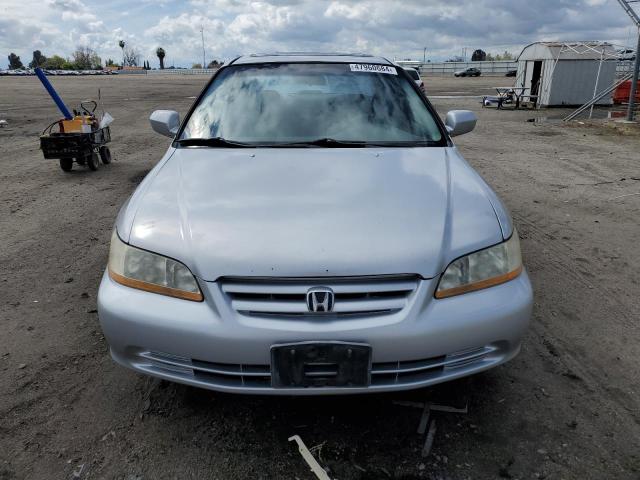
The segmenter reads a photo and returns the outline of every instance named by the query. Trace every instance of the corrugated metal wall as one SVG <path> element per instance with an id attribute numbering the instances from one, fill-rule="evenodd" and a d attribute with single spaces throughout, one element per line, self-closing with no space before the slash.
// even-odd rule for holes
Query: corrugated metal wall
<path id="1" fill-rule="evenodd" d="M 582 105 L 593 98 L 594 88 L 600 60 L 560 60 L 548 59 L 543 61 L 538 102 L 538 106 L 543 107 L 547 106 Z M 616 76 L 616 71 L 618 62 L 614 60 L 603 61 L 597 91 L 601 91 L 612 85 Z M 534 61 L 520 61 L 518 65 L 518 72 L 515 85 L 530 88 L 531 84 L 531 77 Z M 605 98 L 598 104 L 603 105 L 611 104 L 611 98 Z"/>
<path id="2" fill-rule="evenodd" d="M 541 98 L 541 105 L 555 106 L 564 105 L 582 105 L 593 98 L 596 79 L 600 61 L 564 60 L 557 63 L 552 73 L 553 77 L 547 98 Z M 616 72 L 616 61 L 603 61 L 597 91 L 600 92 L 613 84 Z M 611 104 L 611 98 L 605 98 L 599 103 L 603 105 Z M 551 64 L 550 69 L 554 68 Z"/>

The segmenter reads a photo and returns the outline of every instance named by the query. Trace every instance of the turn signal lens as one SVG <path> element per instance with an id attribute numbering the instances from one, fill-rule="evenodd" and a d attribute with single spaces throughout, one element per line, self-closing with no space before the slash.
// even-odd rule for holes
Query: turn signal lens
<path id="1" fill-rule="evenodd" d="M 510 239 L 498 245 L 476 252 L 453 261 L 447 268 L 441 278 L 435 294 L 435 298 L 444 298 L 482 289 L 504 283 L 517 277 L 523 270 L 519 241 L 517 232 L 515 228 Z"/>
<path id="2" fill-rule="evenodd" d="M 121 241 L 114 229 L 111 241 L 108 266 L 109 276 L 116 282 L 129 287 L 173 297 L 194 301 L 203 301 L 203 296 L 195 278 L 186 266 L 175 260 L 131 246 Z"/>

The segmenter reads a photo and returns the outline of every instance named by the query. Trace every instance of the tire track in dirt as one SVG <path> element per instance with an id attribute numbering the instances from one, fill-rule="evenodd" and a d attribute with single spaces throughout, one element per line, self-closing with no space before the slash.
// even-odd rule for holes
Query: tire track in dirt
<path id="1" fill-rule="evenodd" d="M 548 320 L 542 314 L 541 321 L 532 323 L 534 330 L 551 345 L 550 353 L 558 358 L 569 371 L 577 373 L 593 391 L 598 392 L 598 396 L 612 401 L 602 401 L 600 406 L 604 411 L 608 410 L 610 405 L 615 405 L 615 413 L 619 419 L 618 425 L 632 438 L 638 435 L 628 425 L 628 420 L 640 426 L 640 410 L 637 398 L 627 393 L 620 387 L 608 387 L 614 380 L 621 385 L 637 385 L 637 378 L 628 374 L 629 369 L 623 365 L 619 367 L 612 361 L 607 361 L 594 363 L 584 354 L 582 347 L 576 348 L 575 323 L 571 323 L 569 328 L 563 324 L 564 317 L 555 322 Z M 625 307 L 624 299 L 616 300 L 617 292 L 598 284 L 582 271 L 574 267 L 571 259 L 576 257 L 576 253 L 567 244 L 557 248 L 555 240 L 542 229 L 522 216 L 516 213 L 515 218 L 525 242 L 530 239 L 537 245 L 537 249 L 552 251 L 554 255 L 531 255 L 525 259 L 525 263 L 530 264 L 534 269 L 533 277 L 537 276 L 534 271 L 546 268 L 553 269 L 558 277 L 570 276 L 571 282 L 581 285 L 580 295 L 575 300 L 584 303 L 582 309 L 572 313 L 576 316 L 605 313 L 623 321 L 622 325 L 630 331 L 626 333 L 634 338 L 637 334 L 635 321 L 637 317 L 634 311 Z M 537 296 L 545 296 L 550 286 L 545 284 L 535 292 Z M 596 305 L 591 305 L 597 295 Z M 562 334 L 562 338 L 558 334 L 558 329 Z"/>

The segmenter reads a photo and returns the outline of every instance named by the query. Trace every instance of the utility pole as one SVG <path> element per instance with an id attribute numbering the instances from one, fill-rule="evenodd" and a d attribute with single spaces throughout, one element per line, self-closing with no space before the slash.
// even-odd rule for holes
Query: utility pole
<path id="1" fill-rule="evenodd" d="M 206 68 L 205 46 L 204 41 L 204 29 L 202 25 L 201 26 L 201 30 L 200 28 L 202 43 L 203 59 L 202 68 Z"/>
<path id="2" fill-rule="evenodd" d="M 427 47 L 424 47 L 423 52 L 423 64 L 426 63 L 426 53 Z"/>
<path id="3" fill-rule="evenodd" d="M 633 73 L 627 112 L 627 121 L 633 121 L 635 116 L 636 95 L 637 91 L 637 84 L 639 76 L 640 64 L 640 17 L 630 5 L 632 3 L 638 3 L 638 0 L 618 0 L 618 2 L 625 11 L 632 19 L 638 29 L 638 39 L 635 54 L 635 59 L 633 69 Z"/>

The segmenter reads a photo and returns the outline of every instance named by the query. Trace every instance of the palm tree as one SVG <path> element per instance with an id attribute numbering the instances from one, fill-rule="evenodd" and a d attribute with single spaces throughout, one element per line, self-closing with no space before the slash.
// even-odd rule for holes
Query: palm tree
<path id="1" fill-rule="evenodd" d="M 124 40 L 120 40 L 119 43 L 118 42 L 120 48 L 122 49 L 123 57 L 122 67 L 124 68 L 125 64 L 124 57 L 124 52 L 125 42 Z"/>
<path id="2" fill-rule="evenodd" d="M 160 63 L 160 69 L 164 69 L 164 59 L 166 54 L 164 49 L 162 47 L 158 47 L 156 51 L 156 55 L 158 56 Z"/>

